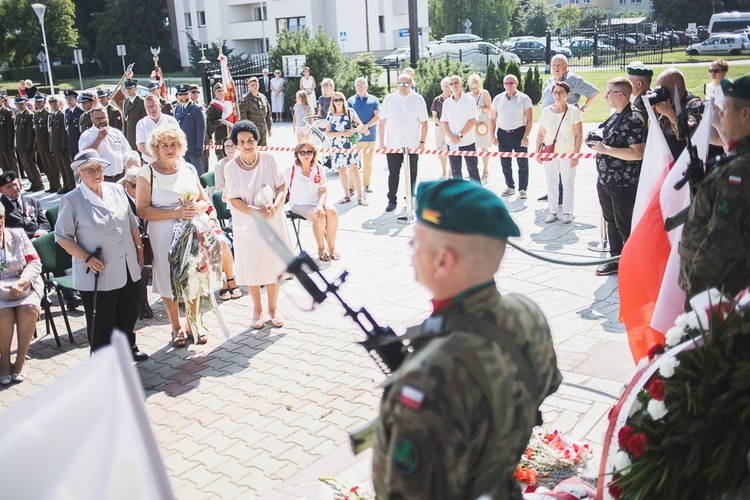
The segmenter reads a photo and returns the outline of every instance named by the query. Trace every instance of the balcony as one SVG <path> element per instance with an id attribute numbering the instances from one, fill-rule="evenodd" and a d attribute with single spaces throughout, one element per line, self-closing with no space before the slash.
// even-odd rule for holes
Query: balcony
<path id="1" fill-rule="evenodd" d="M 229 23 L 229 28 L 228 39 L 235 40 L 258 39 L 263 39 L 263 22 L 259 21 L 251 21 L 249 22 L 241 22 Z M 266 38 L 270 35 L 273 27 L 271 23 L 265 21 Z"/>

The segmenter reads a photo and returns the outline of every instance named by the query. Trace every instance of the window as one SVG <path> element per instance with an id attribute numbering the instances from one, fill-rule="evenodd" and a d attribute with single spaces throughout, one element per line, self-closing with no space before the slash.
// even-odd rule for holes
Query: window
<path id="1" fill-rule="evenodd" d="M 630 4 L 637 4 L 641 3 L 641 0 L 631 0 Z"/>
<path id="2" fill-rule="evenodd" d="M 267 19 L 267 10 L 265 5 L 262 6 L 264 7 L 255 7 L 254 10 L 254 20 L 257 21 L 266 21 Z"/>
<path id="3" fill-rule="evenodd" d="M 204 27 L 206 26 L 206 22 L 205 11 L 197 11 L 197 23 L 198 27 Z"/>
<path id="4" fill-rule="evenodd" d="M 619 5 L 623 5 L 626 4 L 626 0 L 618 0 Z"/>
<path id="5" fill-rule="evenodd" d="M 277 32 L 279 33 L 285 30 L 287 30 L 291 32 L 300 31 L 306 26 L 306 17 L 294 17 L 290 18 L 277 18 Z"/>
<path id="6" fill-rule="evenodd" d="M 385 33 L 385 16 L 382 16 L 382 15 L 378 17 L 379 27 L 379 32 L 381 33 Z"/>
<path id="7" fill-rule="evenodd" d="M 586 4 L 590 4 L 590 0 L 583 0 L 583 3 Z"/>
<path id="8" fill-rule="evenodd" d="M 187 29 L 192 28 L 192 24 L 191 13 L 187 12 L 186 14 L 185 12 L 185 26 Z"/>

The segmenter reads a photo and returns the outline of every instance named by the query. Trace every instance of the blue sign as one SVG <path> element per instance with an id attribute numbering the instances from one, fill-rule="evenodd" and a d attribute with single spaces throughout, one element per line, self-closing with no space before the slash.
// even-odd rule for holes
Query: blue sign
<path id="1" fill-rule="evenodd" d="M 339 33 L 339 39 L 342 43 L 343 42 L 347 41 L 347 32 L 343 31 Z"/>
<path id="2" fill-rule="evenodd" d="M 409 36 L 409 29 L 407 28 L 402 28 L 398 30 L 398 34 L 400 38 L 408 38 Z"/>

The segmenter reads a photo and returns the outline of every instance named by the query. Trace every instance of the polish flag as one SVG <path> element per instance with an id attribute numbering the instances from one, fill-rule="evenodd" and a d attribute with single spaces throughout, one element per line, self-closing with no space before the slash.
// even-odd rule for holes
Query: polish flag
<path id="1" fill-rule="evenodd" d="M 685 295 L 678 285 L 679 265 L 678 244 L 681 238 L 682 226 L 667 233 L 664 229 L 664 221 L 690 204 L 689 183 L 677 192 L 673 186 L 681 178 L 689 162 L 689 153 L 685 149 L 678 159 L 674 161 L 652 109 L 646 101 L 650 124 L 634 211 L 631 234 L 623 249 L 619 264 L 618 281 L 620 300 L 620 320 L 625 324 L 631 352 L 636 363 L 647 354 L 652 346 L 663 341 L 665 332 L 674 324 L 674 320 L 682 311 Z M 706 158 L 713 107 L 707 105 L 703 118 L 692 138 L 701 158 Z"/>
<path id="2" fill-rule="evenodd" d="M 227 126 L 231 127 L 240 120 L 237 105 L 237 97 L 235 91 L 235 87 L 228 66 L 228 58 L 222 53 L 220 48 L 219 57 L 222 79 L 224 87 L 224 95 L 225 99 L 224 103 L 224 107 L 222 115 L 222 122 Z"/>

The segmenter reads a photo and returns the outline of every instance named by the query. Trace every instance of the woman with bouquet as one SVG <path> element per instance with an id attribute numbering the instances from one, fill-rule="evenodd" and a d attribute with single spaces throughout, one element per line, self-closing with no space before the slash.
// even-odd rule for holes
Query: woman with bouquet
<path id="1" fill-rule="evenodd" d="M 195 168 L 183 160 L 187 145 L 185 134 L 176 124 L 166 124 L 155 128 L 149 136 L 147 146 L 155 161 L 141 169 L 136 190 L 136 204 L 139 217 L 148 221 L 148 232 L 153 253 L 153 291 L 161 295 L 171 326 L 173 347 L 182 347 L 186 346 L 186 338 L 195 340 L 198 345 L 207 343 L 206 336 L 198 333 L 193 337 L 191 321 L 186 321 L 184 329 L 180 322 L 178 298 L 173 296 L 169 258 L 175 224 L 182 220 L 191 220 L 204 215 L 209 207 L 207 197 L 201 185 Z M 197 313 L 197 296 L 190 304 L 193 319 Z"/>
<path id="2" fill-rule="evenodd" d="M 229 204 L 232 215 L 236 261 L 234 266 L 237 285 L 248 285 L 253 304 L 253 329 L 261 329 L 265 322 L 261 299 L 260 285 L 266 285 L 268 311 L 272 325 L 276 327 L 283 327 L 284 319 L 277 308 L 279 290 L 278 277 L 286 268 L 282 260 L 264 244 L 253 214 L 260 214 L 271 226 L 287 247 L 291 248 L 283 207 L 285 203 L 287 189 L 284 177 L 273 157 L 257 150 L 259 132 L 255 124 L 248 120 L 242 120 L 234 125 L 230 134 L 233 143 L 237 145 L 238 151 L 234 158 L 225 165 L 225 175 L 224 200 Z"/>

